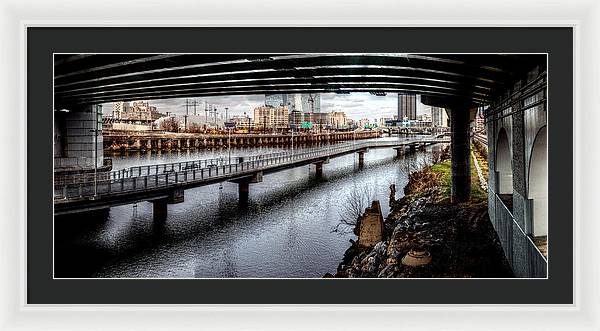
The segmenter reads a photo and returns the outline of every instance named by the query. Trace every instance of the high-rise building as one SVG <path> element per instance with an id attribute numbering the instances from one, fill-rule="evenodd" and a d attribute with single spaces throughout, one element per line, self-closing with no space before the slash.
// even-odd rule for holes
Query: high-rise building
<path id="1" fill-rule="evenodd" d="M 295 94 L 288 94 L 287 97 L 287 101 L 288 109 L 290 112 L 297 111 L 302 113 L 303 112 L 302 107 L 302 95 L 297 93 Z"/>
<path id="2" fill-rule="evenodd" d="M 262 107 L 258 107 L 254 109 L 254 118 L 255 128 L 265 130 L 287 129 L 289 126 L 289 117 L 288 110 L 287 106 L 281 107 L 266 106 Z"/>
<path id="3" fill-rule="evenodd" d="M 432 123 L 433 127 L 448 127 L 448 117 L 446 112 L 444 108 L 435 107 L 431 107 L 431 113 Z"/>
<path id="4" fill-rule="evenodd" d="M 301 94 L 301 102 L 302 112 L 305 113 L 320 113 L 321 111 L 320 103 L 321 99 L 319 93 L 310 93 L 306 94 Z"/>
<path id="5" fill-rule="evenodd" d="M 288 98 L 287 94 L 265 94 L 265 106 L 276 107 L 287 106 L 288 102 Z"/>
<path id="6" fill-rule="evenodd" d="M 405 119 L 412 120 L 416 120 L 417 106 L 417 95 L 413 94 L 398 94 L 398 119 L 401 120 Z"/>

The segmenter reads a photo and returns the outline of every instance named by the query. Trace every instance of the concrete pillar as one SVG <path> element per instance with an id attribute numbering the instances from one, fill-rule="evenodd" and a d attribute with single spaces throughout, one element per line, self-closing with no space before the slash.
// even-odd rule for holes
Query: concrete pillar
<path id="1" fill-rule="evenodd" d="M 416 148 L 414 144 L 411 144 L 409 147 L 409 151 L 412 153 L 414 153 L 416 150 Z"/>
<path id="2" fill-rule="evenodd" d="M 396 147 L 398 148 L 393 148 L 395 149 L 397 153 L 397 157 L 402 157 L 400 156 L 404 155 L 404 147 Z"/>
<path id="3" fill-rule="evenodd" d="M 90 169 L 94 169 L 96 161 L 95 159 L 97 150 L 97 163 L 100 168 L 103 164 L 103 142 L 102 131 L 99 129 L 97 138 L 94 130 L 101 127 L 101 117 L 96 114 L 101 111 L 95 105 L 71 107 L 68 112 L 54 111 L 55 115 L 54 130 L 54 165 L 55 171 Z"/>
<path id="4" fill-rule="evenodd" d="M 315 166 L 315 170 L 316 178 L 322 178 L 323 172 L 323 162 L 319 162 L 314 164 Z"/>
<path id="5" fill-rule="evenodd" d="M 454 203 L 464 202 L 470 199 L 471 184 L 470 169 L 470 149 L 469 132 L 470 112 L 468 108 L 452 108 L 450 111 L 452 128 L 451 133 L 451 201 Z"/>
<path id="6" fill-rule="evenodd" d="M 365 151 L 359 151 L 358 154 L 359 158 L 358 159 L 358 163 L 359 169 L 362 169 L 364 166 L 364 157 Z"/>
<path id="7" fill-rule="evenodd" d="M 238 184 L 239 200 L 240 205 L 244 206 L 247 205 L 249 198 L 249 183 L 257 183 L 262 182 L 263 174 L 262 172 L 258 172 L 246 177 L 238 179 L 231 181 Z"/>
<path id="8" fill-rule="evenodd" d="M 239 200 L 240 204 L 246 204 L 248 203 L 249 195 L 249 182 L 245 181 L 242 181 L 238 183 L 239 196 Z"/>
<path id="9" fill-rule="evenodd" d="M 153 207 L 153 220 L 156 221 L 162 221 L 166 220 L 167 216 L 167 207 L 168 199 L 164 198 L 163 199 L 159 199 L 155 200 L 152 201 Z"/>

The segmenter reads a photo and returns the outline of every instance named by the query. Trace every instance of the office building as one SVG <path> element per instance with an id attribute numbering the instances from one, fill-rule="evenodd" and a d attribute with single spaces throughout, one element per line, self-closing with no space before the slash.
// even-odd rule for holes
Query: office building
<path id="1" fill-rule="evenodd" d="M 448 122 L 448 116 L 445 109 L 443 108 L 435 107 L 431 107 L 431 115 L 432 123 L 433 127 L 448 127 L 449 123 Z"/>
<path id="2" fill-rule="evenodd" d="M 411 94 L 398 94 L 398 119 L 401 120 L 407 119 L 410 120 L 416 120 L 417 108 L 417 95 Z"/>
<path id="3" fill-rule="evenodd" d="M 282 107 L 262 106 L 254 109 L 254 120 L 255 128 L 261 130 L 267 130 L 287 129 L 289 126 L 289 115 L 287 106 Z"/>

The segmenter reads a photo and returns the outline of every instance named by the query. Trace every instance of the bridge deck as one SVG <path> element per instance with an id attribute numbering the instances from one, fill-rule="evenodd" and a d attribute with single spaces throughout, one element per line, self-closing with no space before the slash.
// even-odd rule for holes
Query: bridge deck
<path id="1" fill-rule="evenodd" d="M 166 197 L 169 191 L 175 188 L 185 189 L 227 181 L 238 180 L 260 172 L 267 174 L 291 168 L 325 161 L 329 158 L 333 158 L 371 148 L 387 148 L 421 144 L 428 144 L 450 142 L 448 138 L 429 138 L 398 141 L 349 142 L 314 148 L 259 155 L 239 157 L 199 160 L 134 167 L 98 174 L 94 190 L 94 175 L 71 176 L 55 183 L 54 194 L 55 214 L 65 213 L 82 210 L 101 208 Z"/>

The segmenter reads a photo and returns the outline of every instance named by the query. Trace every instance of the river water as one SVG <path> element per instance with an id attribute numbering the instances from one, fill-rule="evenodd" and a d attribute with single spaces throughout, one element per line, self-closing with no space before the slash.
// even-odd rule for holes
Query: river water
<path id="1" fill-rule="evenodd" d="M 153 222 L 151 203 L 145 202 L 111 208 L 109 214 L 60 216 L 55 218 L 55 277 L 162 278 L 172 277 L 181 278 L 270 277 L 302 278 L 321 277 L 327 272 L 334 273 L 352 239 L 357 239 L 348 228 L 338 227 L 341 218 L 351 218 L 348 207 L 353 191 L 380 200 L 384 217 L 389 213 L 389 185 L 396 184 L 398 199 L 402 196 L 402 188 L 407 184 L 407 175 L 402 166 L 402 158 L 397 159 L 395 149 L 370 149 L 365 155 L 365 168 L 359 170 L 357 154 L 332 159 L 323 166 L 323 179 L 316 179 L 312 166 L 304 166 L 264 176 L 263 182 L 250 185 L 249 203 L 247 207 L 239 207 L 237 184 L 227 182 L 186 190 L 184 203 L 168 205 L 168 216 L 165 222 Z M 227 156 L 227 149 L 209 151 L 135 154 L 112 157 L 115 171 L 130 166 Z M 251 155 L 280 151 L 280 148 L 252 148 L 232 151 L 232 155 Z M 431 149 L 408 157 L 426 158 L 430 154 Z"/>

